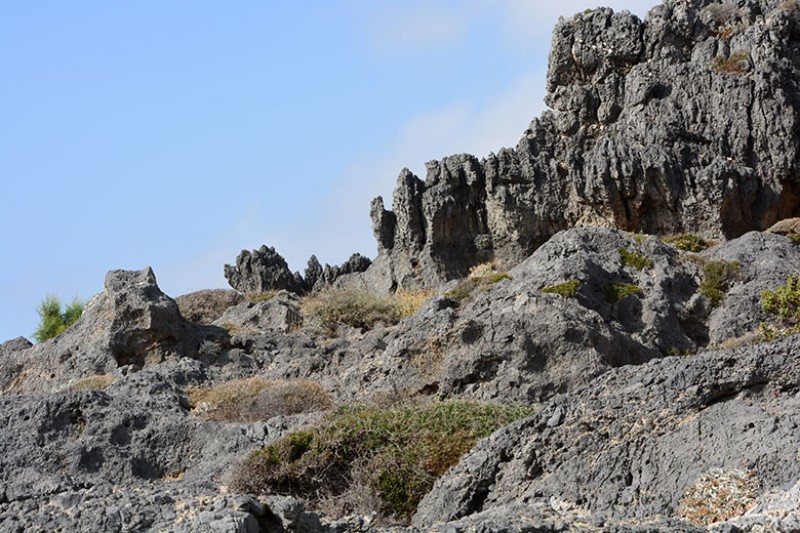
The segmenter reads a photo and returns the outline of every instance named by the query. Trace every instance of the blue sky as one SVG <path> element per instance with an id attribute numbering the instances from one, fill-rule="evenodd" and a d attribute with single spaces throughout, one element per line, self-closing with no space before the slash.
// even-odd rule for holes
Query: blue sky
<path id="1" fill-rule="evenodd" d="M 552 28 L 558 17 L 599 5 L 597 1 L 568 0 L 548 3 L 532 0 L 278 1 L 142 0 L 134 2 L 5 0 L 0 21 L 0 173 L 3 189 L 0 278 L 0 342 L 21 335 L 30 337 L 37 324 L 35 309 L 45 294 L 86 299 L 99 292 L 108 269 L 153 267 L 162 289 L 172 297 L 203 288 L 226 287 L 222 265 L 234 262 L 239 250 L 274 245 L 295 270 L 302 270 L 312 252 L 324 263 L 339 263 L 356 251 L 372 257 L 376 252 L 368 215 L 370 199 L 381 194 L 389 205 L 394 181 L 404 166 L 422 175 L 425 161 L 465 151 L 481 156 L 516 143 L 532 117 L 543 111 L 544 78 Z M 607 0 L 606 5 L 643 15 L 657 0 Z"/>

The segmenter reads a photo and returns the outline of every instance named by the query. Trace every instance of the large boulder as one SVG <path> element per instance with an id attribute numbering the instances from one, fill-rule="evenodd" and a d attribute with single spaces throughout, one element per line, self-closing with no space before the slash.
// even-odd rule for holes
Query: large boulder
<path id="1" fill-rule="evenodd" d="M 123 366 L 138 369 L 170 359 L 185 357 L 196 357 L 198 348 L 203 339 L 224 336 L 225 332 L 219 328 L 196 326 L 183 318 L 175 301 L 160 290 L 150 267 L 140 271 L 114 270 L 107 273 L 103 291 L 90 300 L 80 318 L 63 334 L 25 350 L 10 352 L 0 367 L 0 390 L 11 392 L 57 389 L 72 381 L 88 376 L 111 374 Z"/>
<path id="2" fill-rule="evenodd" d="M 512 530 L 523 514 L 535 523 L 545 516 L 560 516 L 569 523 L 593 523 L 596 527 L 615 522 L 646 522 L 663 517 L 679 518 L 708 505 L 708 515 L 742 503 L 741 515 L 749 506 L 746 497 L 752 490 L 760 523 L 787 532 L 800 520 L 800 508 L 789 498 L 800 477 L 797 449 L 800 403 L 795 392 L 800 384 L 800 336 L 744 349 L 705 353 L 694 357 L 672 357 L 611 370 L 584 388 L 553 399 L 534 416 L 506 427 L 479 444 L 441 479 L 420 505 L 413 522 L 421 529 L 471 516 L 489 516 Z M 680 501 L 692 486 L 703 490 L 707 502 Z M 743 480 L 737 486 L 713 488 L 727 476 Z M 734 497 L 742 498 L 742 502 L 726 501 L 725 489 Z"/>

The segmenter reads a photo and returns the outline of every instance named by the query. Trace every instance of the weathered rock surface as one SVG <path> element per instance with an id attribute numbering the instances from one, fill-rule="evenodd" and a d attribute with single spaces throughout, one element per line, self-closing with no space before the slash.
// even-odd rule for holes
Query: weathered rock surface
<path id="1" fill-rule="evenodd" d="M 62 335 L 24 350 L 13 351 L 5 356 L 0 367 L 0 390 L 7 392 L 44 391 L 56 390 L 77 379 L 94 375 L 112 374 L 120 368 L 129 366 L 138 369 L 160 362 L 185 356 L 196 357 L 198 347 L 204 339 L 225 336 L 225 332 L 219 328 L 191 324 L 182 317 L 176 303 L 159 289 L 152 269 L 147 268 L 141 271 L 114 270 L 107 274 L 103 292 L 94 297 L 87 305 L 81 318 Z"/>
<path id="2" fill-rule="evenodd" d="M 379 197 L 370 208 L 379 253 L 374 262 L 356 254 L 340 266 L 323 265 L 312 255 L 304 274 L 293 273 L 274 247 L 242 252 L 224 274 L 236 291 L 199 292 L 173 301 L 158 288 L 153 270 L 111 272 L 79 321 L 58 338 L 35 345 L 20 337 L 0 346 L 0 531 L 377 531 L 366 517 L 330 521 L 306 511 L 301 501 L 279 496 L 232 496 L 224 489 L 229 469 L 250 452 L 309 422 L 314 415 L 282 416 L 247 424 L 210 422 L 191 413 L 186 388 L 253 376 L 318 381 L 340 402 L 411 397 L 457 397 L 530 405 L 537 412 L 482 441 L 436 484 L 405 531 L 704 531 L 681 518 L 681 495 L 709 471 L 745 472 L 760 485 L 752 510 L 713 527 L 720 532 L 800 530 L 800 336 L 727 350 L 770 318 L 759 305 L 760 292 L 783 285 L 800 263 L 795 220 L 755 233 L 799 212 L 800 3 L 780 0 L 664 0 L 645 19 L 601 8 L 558 22 L 548 72 L 548 112 L 533 121 L 516 147 L 480 159 L 462 154 L 428 163 L 425 181 L 403 170 L 389 211 Z M 338 339 L 303 324 L 297 295 L 339 284 L 384 292 L 421 285 L 437 287 L 437 294 L 401 323 L 368 331 L 343 328 Z M 689 231 L 728 241 L 697 255 L 680 251 L 657 238 L 621 230 L 663 235 Z M 706 266 L 718 260 L 737 265 L 716 306 L 701 290 Z M 473 286 L 467 298 L 455 280 L 488 260 L 509 271 Z M 107 389 L 75 391 L 100 374 Z"/>
<path id="3" fill-rule="evenodd" d="M 225 265 L 224 270 L 225 277 L 233 288 L 241 293 L 248 294 L 264 292 L 275 290 L 286 290 L 299 293 L 305 291 L 305 284 L 299 273 L 293 274 L 290 270 L 285 260 L 274 248 L 264 245 L 257 250 L 249 251 L 243 249 L 237 258 L 235 266 Z"/>
<path id="4" fill-rule="evenodd" d="M 177 297 L 175 300 L 182 316 L 191 322 L 207 325 L 212 323 L 221 317 L 226 310 L 244 301 L 244 296 L 235 291 L 223 289 L 209 289 L 192 292 L 188 294 Z"/>
<path id="5" fill-rule="evenodd" d="M 274 248 L 263 245 L 259 250 L 248 251 L 244 249 L 237 258 L 236 266 L 225 265 L 225 277 L 233 288 L 242 293 L 249 294 L 284 290 L 299 294 L 322 289 L 333 285 L 339 280 L 353 274 L 364 272 L 372 264 L 370 259 L 356 253 L 341 265 L 333 266 L 327 264 L 323 267 L 313 254 L 309 260 L 304 277 L 298 272 L 292 274 L 284 258 Z"/>
<path id="6" fill-rule="evenodd" d="M 507 427 L 482 442 L 442 479 L 423 501 L 413 521 L 422 528 L 494 509 L 502 513 L 510 505 L 542 503 L 557 511 L 556 503 L 571 511 L 579 510 L 601 522 L 675 515 L 683 492 L 711 469 L 752 471 L 766 493 L 760 512 L 766 520 L 770 514 L 762 509 L 784 507 L 800 476 L 797 447 L 800 401 L 797 392 L 800 383 L 799 336 L 746 349 L 707 353 L 692 357 L 673 357 L 608 371 L 587 387 L 555 399 L 534 416 Z M 800 516 L 800 505 L 795 499 L 782 519 L 794 525 Z"/>
<path id="7" fill-rule="evenodd" d="M 629 13 L 600 8 L 561 20 L 555 28 L 549 63 L 546 100 L 552 110 L 533 120 L 517 146 L 480 159 L 463 154 L 428 163 L 425 181 L 403 169 L 394 190 L 392 210 L 387 210 L 381 197 L 372 202 L 371 215 L 379 250 L 378 267 L 388 286 L 435 285 L 441 281 L 464 276 L 472 266 L 495 257 L 515 266 L 557 231 L 576 226 L 603 226 L 655 234 L 694 232 L 709 237 L 735 238 L 750 230 L 764 230 L 778 220 L 798 214 L 798 85 L 800 69 L 796 51 L 800 43 L 797 4 L 775 0 L 748 1 L 668 0 L 652 9 L 644 22 Z"/>

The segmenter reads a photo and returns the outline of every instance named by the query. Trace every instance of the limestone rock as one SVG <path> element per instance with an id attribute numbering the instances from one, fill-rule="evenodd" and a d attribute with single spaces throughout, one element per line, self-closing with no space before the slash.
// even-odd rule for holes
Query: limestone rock
<path id="1" fill-rule="evenodd" d="M 250 294 L 278 290 L 286 290 L 294 292 L 301 292 L 305 289 L 303 281 L 299 274 L 295 275 L 290 270 L 285 260 L 274 248 L 265 245 L 257 250 L 249 251 L 243 250 L 236 259 L 236 266 L 225 265 L 224 270 L 225 277 L 234 289 L 245 294 Z"/>
<path id="2" fill-rule="evenodd" d="M 206 289 L 179 296 L 175 300 L 183 317 L 192 322 L 199 324 L 211 324 L 221 316 L 228 308 L 236 305 L 242 302 L 244 298 L 241 294 L 235 291 L 223 289 Z"/>
<path id="3" fill-rule="evenodd" d="M 371 213 L 380 256 L 381 272 L 389 286 L 435 285 L 464 275 L 475 265 L 495 257 L 513 267 L 559 230 L 577 226 L 601 226 L 654 234 L 696 233 L 713 238 L 735 238 L 751 230 L 764 230 L 780 219 L 799 214 L 798 147 L 797 135 L 800 109 L 796 96 L 800 73 L 794 51 L 800 41 L 797 10 L 792 3 L 767 1 L 727 2 L 668 0 L 652 9 L 644 22 L 629 13 L 600 8 L 562 19 L 555 28 L 548 71 L 546 101 L 552 110 L 533 120 L 515 148 L 504 149 L 483 159 L 463 154 L 428 163 L 424 181 L 404 169 L 398 178 L 391 212 L 385 209 L 381 198 L 372 202 Z"/>
<path id="4" fill-rule="evenodd" d="M 0 367 L 0 390 L 19 392 L 30 390 L 52 390 L 81 377 L 112 374 L 121 367 L 129 366 L 141 368 L 172 358 L 197 356 L 197 348 L 203 339 L 224 334 L 219 328 L 205 328 L 191 324 L 182 317 L 176 302 L 159 290 L 153 270 L 149 268 L 139 271 L 115 270 L 107 273 L 103 291 L 88 302 L 82 316 L 63 334 L 26 350 L 10 352 Z"/>
<path id="5" fill-rule="evenodd" d="M 566 502 L 599 521 L 630 520 L 638 517 L 675 516 L 683 493 L 705 473 L 714 470 L 747 470 L 759 481 L 764 492 L 783 491 L 797 483 L 800 473 L 795 448 L 779 444 L 796 440 L 800 413 L 800 403 L 794 392 L 800 377 L 800 361 L 793 355 L 800 347 L 800 336 L 747 349 L 707 353 L 693 357 L 673 357 L 611 370 L 584 388 L 554 399 L 533 417 L 510 425 L 480 443 L 442 478 L 422 502 L 413 522 L 421 528 L 494 509 L 501 511 L 514 502 Z M 549 423 L 557 411 L 561 413 L 556 424 Z"/>

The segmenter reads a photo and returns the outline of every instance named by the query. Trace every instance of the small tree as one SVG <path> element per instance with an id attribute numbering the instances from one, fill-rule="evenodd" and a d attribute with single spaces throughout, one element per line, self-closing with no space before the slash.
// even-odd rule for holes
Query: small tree
<path id="1" fill-rule="evenodd" d="M 81 317 L 84 307 L 84 302 L 77 298 L 73 299 L 63 312 L 61 310 L 61 303 L 57 296 L 51 295 L 47 295 L 37 308 L 37 313 L 40 318 L 40 323 L 33 336 L 37 342 L 42 342 L 57 336 L 63 332 Z"/>

